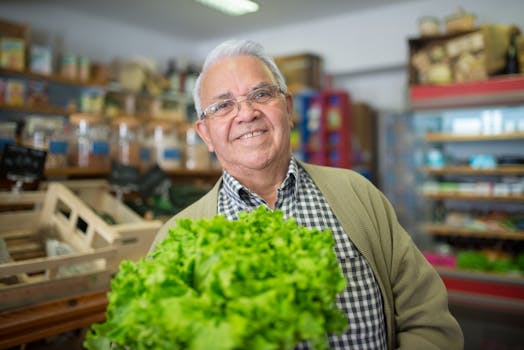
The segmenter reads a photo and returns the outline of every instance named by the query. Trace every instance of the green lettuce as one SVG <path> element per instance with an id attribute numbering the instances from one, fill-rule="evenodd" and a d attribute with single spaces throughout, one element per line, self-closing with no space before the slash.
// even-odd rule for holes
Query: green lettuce
<path id="1" fill-rule="evenodd" d="M 348 328 L 347 319 L 335 304 L 336 295 L 347 286 L 333 250 L 334 240 L 330 230 L 321 231 L 298 226 L 294 220 L 285 220 L 281 211 L 268 211 L 263 206 L 249 213 L 241 212 L 237 221 L 230 221 L 218 215 L 210 219 L 193 220 L 185 219 L 179 220 L 166 237 L 149 256 L 137 262 L 123 261 L 116 276 L 112 279 L 106 321 L 92 326 L 84 344 L 88 349 L 181 349 L 202 350 L 251 349 L 255 350 L 292 349 L 297 343 L 307 340 L 316 349 L 328 348 L 328 334 L 339 334 Z"/>

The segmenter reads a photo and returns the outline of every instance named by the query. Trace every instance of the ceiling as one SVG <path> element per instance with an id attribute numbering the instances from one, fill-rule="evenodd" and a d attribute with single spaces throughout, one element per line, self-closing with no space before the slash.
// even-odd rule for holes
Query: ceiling
<path id="1" fill-rule="evenodd" d="M 65 9 L 81 12 L 140 27 L 188 39 L 202 40 L 228 36 L 239 33 L 255 31 L 287 25 L 339 14 L 372 9 L 397 3 L 406 2 L 406 0 L 256 0 L 260 5 L 260 9 L 257 13 L 236 17 L 228 16 L 192 0 L 44 0 L 49 3 L 53 3 Z"/>

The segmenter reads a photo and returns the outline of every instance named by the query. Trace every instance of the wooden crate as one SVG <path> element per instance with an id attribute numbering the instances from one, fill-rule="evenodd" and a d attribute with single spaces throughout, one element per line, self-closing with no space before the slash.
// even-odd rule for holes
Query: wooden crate
<path id="1" fill-rule="evenodd" d="M 119 235 L 116 260 L 120 261 L 124 259 L 129 259 L 135 261 L 145 256 L 149 250 L 156 235 L 163 223 L 159 220 L 151 220 L 147 221 L 127 206 L 110 191 L 110 186 L 106 180 L 70 180 L 68 181 L 60 182 L 73 191 L 74 194 L 96 212 L 110 215 L 117 222 L 109 226 Z"/>
<path id="2" fill-rule="evenodd" d="M 117 263 L 124 259 L 136 261 L 147 254 L 156 235 L 163 223 L 159 220 L 146 220 L 131 209 L 111 193 L 109 183 L 105 180 L 68 180 L 59 182 L 69 189 L 83 202 L 87 205 L 88 209 L 96 213 L 104 213 L 109 215 L 115 220 L 117 224 L 109 224 L 113 231 L 120 236 L 113 241 L 118 246 L 115 259 Z M 0 192 L 0 213 L 9 209 L 35 209 L 42 205 L 45 195 L 45 191 L 52 182 L 42 184 L 39 191 L 30 191 L 22 192 L 17 195 L 7 192 Z"/>
<path id="3" fill-rule="evenodd" d="M 21 253 L 34 251 L 38 240 L 38 231 L 46 228 L 51 227 L 59 240 L 66 243 L 73 248 L 75 252 L 51 257 L 34 255 L 17 261 L 11 261 L 0 264 L 0 277 L 5 282 L 9 278 L 17 280 L 12 283 L 0 283 L 0 311 L 30 305 L 41 302 L 97 290 L 105 290 L 109 288 L 110 279 L 116 268 L 115 258 L 117 249 L 115 242 L 119 240 L 119 235 L 97 215 L 92 211 L 68 189 L 63 184 L 53 183 L 47 188 L 42 206 L 36 205 L 31 209 L 0 213 L 0 237 L 6 242 L 9 254 L 17 255 Z M 64 268 L 74 267 L 82 266 L 85 268 L 73 274 L 64 272 Z M 39 201 L 40 197 L 36 196 L 34 200 Z"/>

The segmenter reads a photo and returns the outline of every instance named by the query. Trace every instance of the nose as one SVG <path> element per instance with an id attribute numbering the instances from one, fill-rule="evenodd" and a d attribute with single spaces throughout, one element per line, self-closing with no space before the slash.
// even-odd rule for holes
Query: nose
<path id="1" fill-rule="evenodd" d="M 239 117 L 247 117 L 245 116 L 252 117 L 253 115 L 253 107 L 251 101 L 244 96 L 245 97 L 240 98 L 236 100 L 237 111 L 236 116 Z M 242 108 L 242 102 L 246 102 L 244 108 Z"/>

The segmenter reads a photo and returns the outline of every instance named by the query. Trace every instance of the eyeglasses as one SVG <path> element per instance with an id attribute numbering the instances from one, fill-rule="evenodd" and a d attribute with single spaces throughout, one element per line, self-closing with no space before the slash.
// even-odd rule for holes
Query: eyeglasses
<path id="1" fill-rule="evenodd" d="M 261 105 L 269 103 L 281 93 L 284 93 L 277 85 L 270 85 L 257 88 L 251 91 L 243 97 L 235 99 L 225 99 L 209 105 L 203 112 L 200 117 L 201 121 L 205 118 L 220 117 L 218 118 L 236 115 L 240 109 L 240 102 L 245 101 L 251 106 L 255 104 Z"/>

